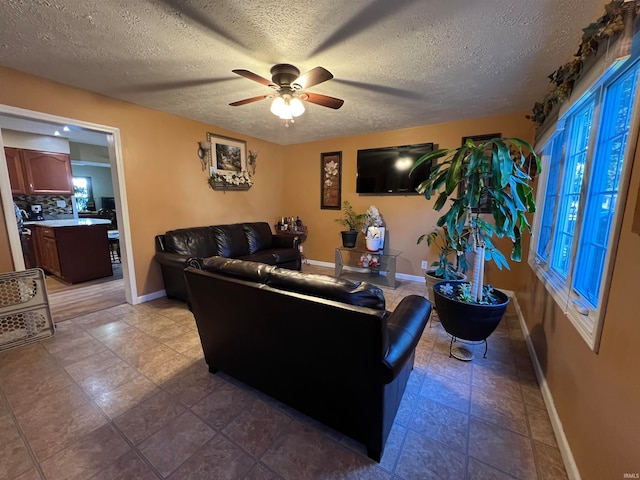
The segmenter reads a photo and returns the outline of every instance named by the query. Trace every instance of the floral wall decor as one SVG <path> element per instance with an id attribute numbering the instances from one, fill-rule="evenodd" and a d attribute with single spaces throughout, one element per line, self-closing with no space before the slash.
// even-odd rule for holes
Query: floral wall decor
<path id="1" fill-rule="evenodd" d="M 547 77 L 554 86 L 541 103 L 537 101 L 532 109 L 532 114 L 525 116 L 538 126 L 542 125 L 550 112 L 556 104 L 561 104 L 569 98 L 574 86 L 585 72 L 585 61 L 590 57 L 595 56 L 598 51 L 599 46 L 603 41 L 614 37 L 625 29 L 625 18 L 628 14 L 633 19 L 638 13 L 640 6 L 637 1 L 626 2 L 615 0 L 605 6 L 605 12 L 603 16 L 583 29 L 583 36 L 577 51 L 574 55 L 574 59 L 559 68 Z"/>
<path id="2" fill-rule="evenodd" d="M 341 207 L 341 152 L 331 152 L 329 153 L 321 153 L 321 209 L 332 209 L 339 210 Z"/>

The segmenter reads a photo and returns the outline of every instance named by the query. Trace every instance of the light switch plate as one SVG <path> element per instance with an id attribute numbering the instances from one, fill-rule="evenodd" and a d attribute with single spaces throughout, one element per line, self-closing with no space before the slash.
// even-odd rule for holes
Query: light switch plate
<path id="1" fill-rule="evenodd" d="M 426 270 L 428 267 L 428 262 L 425 260 L 424 259 L 421 263 L 421 269 L 422 269 Z"/>

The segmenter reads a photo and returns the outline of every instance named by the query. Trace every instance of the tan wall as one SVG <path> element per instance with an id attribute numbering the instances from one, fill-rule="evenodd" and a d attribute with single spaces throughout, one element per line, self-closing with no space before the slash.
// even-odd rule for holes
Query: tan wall
<path id="1" fill-rule="evenodd" d="M 443 148 L 460 147 L 461 137 L 494 133 L 501 133 L 505 137 L 519 137 L 531 141 L 534 132 L 531 122 L 521 114 L 492 117 L 326 140 L 286 147 L 286 167 L 285 204 L 287 208 L 283 215 L 299 215 L 309 227 L 309 234 L 304 246 L 307 258 L 333 263 L 335 247 L 341 244 L 340 230 L 344 228 L 333 220 L 341 216 L 340 210 L 320 210 L 320 153 L 325 152 L 342 151 L 342 200 L 349 200 L 357 212 L 364 213 L 371 204 L 376 205 L 385 220 L 390 236 L 390 248 L 404 251 L 397 264 L 397 272 L 413 275 L 422 275 L 421 260 L 426 259 L 430 262 L 436 260 L 436 253 L 428 251 L 426 244 L 416 245 L 417 237 L 432 230 L 439 216 L 432 208 L 433 203 L 417 195 L 400 196 L 374 195 L 360 195 L 355 193 L 357 150 L 371 148 L 433 142 Z M 498 273 L 496 268 L 488 266 L 488 280 L 498 286 L 509 285 L 504 288 L 512 288 L 505 279 L 515 277 L 506 273 Z M 362 234 L 358 241 L 363 242 Z"/>
<path id="2" fill-rule="evenodd" d="M 161 290 L 163 286 L 158 267 L 152 260 L 154 252 L 154 236 L 174 228 L 238 221 L 275 219 L 282 209 L 282 197 L 281 192 L 283 173 L 282 147 L 212 126 L 159 112 L 8 69 L 0 67 L 0 104 L 23 108 L 119 128 L 121 133 L 125 175 L 138 296 Z M 196 153 L 198 141 L 206 139 L 206 131 L 247 140 L 248 148 L 260 150 L 255 186 L 247 192 L 223 192 L 210 190 Z M 0 237 L 7 236 L 3 223 Z"/>
<path id="3" fill-rule="evenodd" d="M 639 449 L 640 441 L 640 363 L 638 359 L 640 340 L 640 316 L 635 301 L 638 297 L 638 273 L 640 269 L 640 235 L 631 232 L 634 208 L 640 188 L 640 162 L 637 150 L 627 201 L 600 345 L 599 353 L 592 352 L 528 266 L 525 278 L 529 288 L 519 289 L 517 295 L 557 410 L 583 480 L 593 480 L 623 478 L 623 473 L 636 473 L 640 471 Z"/>

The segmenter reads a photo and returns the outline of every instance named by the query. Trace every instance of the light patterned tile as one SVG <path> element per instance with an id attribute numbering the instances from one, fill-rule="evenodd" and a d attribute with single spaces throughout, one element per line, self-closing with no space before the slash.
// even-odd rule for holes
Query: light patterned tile
<path id="1" fill-rule="evenodd" d="M 220 435 L 219 434 L 202 447 L 175 471 L 170 478 L 172 480 L 180 480 L 184 479 L 195 480 L 208 480 L 212 479 L 221 480 L 231 480 L 243 478 L 245 474 L 249 472 L 255 464 L 254 460 L 239 448 Z"/>
<path id="2" fill-rule="evenodd" d="M 151 469 L 132 449 L 123 454 L 116 461 L 100 471 L 93 476 L 91 480 L 155 480 L 159 478 Z"/>
<path id="3" fill-rule="evenodd" d="M 531 441 L 526 437 L 501 427 L 489 424 L 472 417 L 470 421 L 469 440 L 469 455 L 485 464 L 523 480 L 536 480 L 537 476 Z"/>
<path id="4" fill-rule="evenodd" d="M 534 440 L 534 449 L 536 461 L 538 466 L 539 478 L 541 480 L 567 480 L 567 474 L 559 449 L 557 448 Z"/>
<path id="5" fill-rule="evenodd" d="M 111 390 L 102 393 L 93 398 L 95 402 L 107 416 L 113 419 L 139 404 L 159 391 L 155 384 L 143 376 L 139 376 Z"/>
<path id="6" fill-rule="evenodd" d="M 252 405 L 244 410 L 221 431 L 253 456 L 259 458 L 262 454 L 281 432 L 287 428 L 291 422 L 290 418 L 276 409 L 259 400 L 255 400 Z"/>
<path id="7" fill-rule="evenodd" d="M 474 416 L 497 425 L 504 427 L 524 435 L 528 435 L 528 429 L 524 403 L 511 397 L 492 391 L 485 390 L 477 385 L 472 388 L 471 407 L 471 414 Z"/>
<path id="8" fill-rule="evenodd" d="M 147 460 L 165 477 L 169 475 L 215 435 L 215 431 L 188 411 L 168 422 L 165 426 L 141 443 L 138 447 Z"/>
<path id="9" fill-rule="evenodd" d="M 185 412 L 185 408 L 176 402 L 172 396 L 165 392 L 158 392 L 115 419 L 115 423 L 118 427 L 130 440 L 133 444 L 137 445 L 151 436 L 160 430 L 167 424 Z"/>
<path id="10" fill-rule="evenodd" d="M 471 387 L 465 383 L 461 383 L 449 378 L 434 374 L 429 374 L 425 379 L 420 392 L 420 396 L 443 404 L 461 411 L 468 414 L 470 407 Z"/>
<path id="11" fill-rule="evenodd" d="M 427 437 L 437 441 L 461 452 L 466 452 L 467 446 L 467 432 L 469 420 L 468 415 L 455 409 L 425 398 L 419 397 L 409 425 L 409 429 L 418 432 Z"/>
<path id="12" fill-rule="evenodd" d="M 47 478 L 82 479 L 88 478 L 108 466 L 130 449 L 128 445 L 110 425 L 106 425 L 75 441 L 52 457 L 45 460 L 41 463 L 42 469 Z"/>
<path id="13" fill-rule="evenodd" d="M 191 408 L 193 412 L 215 428 L 219 429 L 223 428 L 253 402 L 254 397 L 244 390 L 230 383 L 227 382 L 221 385 Z"/>
<path id="14" fill-rule="evenodd" d="M 554 447 L 557 447 L 557 443 L 554 431 L 549 418 L 547 410 L 528 405 L 526 408 L 527 416 L 529 421 L 529 425 L 531 429 L 531 435 L 534 440 L 541 442 Z"/>
<path id="15" fill-rule="evenodd" d="M 404 446 L 399 458 L 395 473 L 405 480 L 420 480 L 434 478 L 445 480 L 458 480 L 465 477 L 465 455 L 449 448 L 442 444 L 413 431 L 408 430 Z"/>

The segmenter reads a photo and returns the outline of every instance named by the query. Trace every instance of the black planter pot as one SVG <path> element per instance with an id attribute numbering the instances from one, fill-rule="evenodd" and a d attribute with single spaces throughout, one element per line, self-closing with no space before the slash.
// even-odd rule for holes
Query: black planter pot
<path id="1" fill-rule="evenodd" d="M 351 248 L 355 247 L 358 234 L 358 232 L 356 231 L 341 231 L 343 247 L 347 248 Z"/>
<path id="2" fill-rule="evenodd" d="M 440 292 L 440 286 L 448 284 L 454 287 L 459 284 L 464 283 L 463 281 L 443 281 L 437 283 L 433 289 L 436 307 L 441 323 L 447 333 L 453 337 L 469 341 L 485 341 L 497 327 L 504 315 L 510 299 L 506 294 L 498 290 L 494 290 L 494 295 L 498 300 L 498 304 L 484 305 L 466 303 L 447 297 Z"/>

